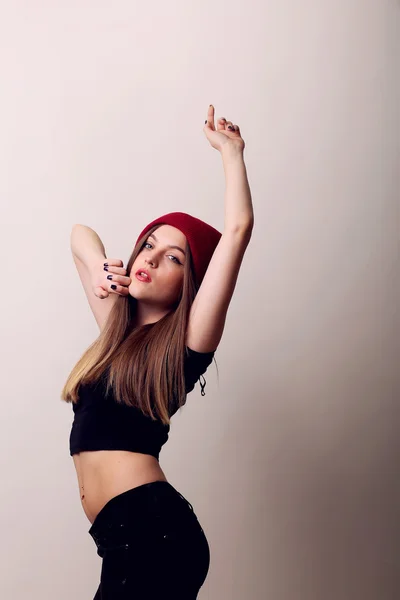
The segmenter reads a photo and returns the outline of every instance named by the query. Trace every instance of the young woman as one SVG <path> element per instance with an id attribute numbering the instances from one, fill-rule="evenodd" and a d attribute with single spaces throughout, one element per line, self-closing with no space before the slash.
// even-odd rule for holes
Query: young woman
<path id="1" fill-rule="evenodd" d="M 167 597 L 176 600 L 194 600 L 208 573 L 211 554 L 206 536 L 189 501 L 169 483 L 159 463 L 159 451 L 168 438 L 171 416 L 186 403 L 186 397 L 211 363 L 222 336 L 227 312 L 244 254 L 252 233 L 254 217 L 243 154 L 245 145 L 238 126 L 220 118 L 215 129 L 214 106 L 210 105 L 204 131 L 210 145 L 221 153 L 226 179 L 224 233 L 197 218 L 182 212 L 168 213 L 149 223 L 140 233 L 125 270 L 121 260 L 106 258 L 104 246 L 93 230 L 80 224 L 73 227 L 70 245 L 79 274 L 101 334 L 82 356 L 71 372 L 62 391 L 62 399 L 72 403 L 74 418 L 70 438 L 70 452 L 76 468 L 83 509 L 91 524 L 89 531 L 103 560 L 99 586 L 94 600 L 160 600 Z"/>

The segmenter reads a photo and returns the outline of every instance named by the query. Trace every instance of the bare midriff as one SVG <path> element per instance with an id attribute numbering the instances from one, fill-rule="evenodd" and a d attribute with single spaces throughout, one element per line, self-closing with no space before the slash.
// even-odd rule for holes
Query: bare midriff
<path id="1" fill-rule="evenodd" d="M 87 451 L 72 455 L 77 474 L 81 501 L 85 514 L 92 525 L 97 515 L 109 500 L 125 491 L 143 484 L 155 481 L 168 481 L 157 460 L 154 456 L 134 452 L 117 450 L 103 450 L 99 451 Z"/>

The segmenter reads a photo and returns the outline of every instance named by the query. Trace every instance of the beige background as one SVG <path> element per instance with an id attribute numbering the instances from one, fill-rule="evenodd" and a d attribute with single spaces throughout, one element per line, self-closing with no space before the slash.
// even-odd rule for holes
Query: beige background
<path id="1" fill-rule="evenodd" d="M 0 112 L 2 304 L 1 317 L 1 376 L 0 597 L 9 600 L 90 600 L 98 585 L 100 563 L 80 502 L 76 477 L 67 448 L 73 409 L 58 398 L 69 371 L 98 332 L 70 255 L 69 236 L 73 223 L 89 224 L 103 239 L 108 255 L 126 261 L 140 228 L 164 212 L 182 209 L 223 229 L 224 178 L 221 158 L 202 134 L 207 108 L 213 102 L 217 114 L 239 124 L 246 142 L 245 157 L 254 202 L 255 225 L 216 357 L 220 375 L 213 364 L 206 373 L 206 396 L 202 399 L 198 384 L 183 411 L 173 419 L 170 438 L 159 459 L 171 483 L 191 501 L 207 533 L 211 549 L 211 570 L 198 598 L 202 600 L 392 600 L 399 595 L 399 338 L 399 155 L 400 3 L 396 0 L 283 0 L 235 2 L 131 2 L 4 0 L 0 4 Z"/>

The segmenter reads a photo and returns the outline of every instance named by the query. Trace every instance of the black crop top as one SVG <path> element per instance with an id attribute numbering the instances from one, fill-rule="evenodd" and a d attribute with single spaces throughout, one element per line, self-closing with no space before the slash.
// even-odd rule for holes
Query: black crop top
<path id="1" fill-rule="evenodd" d="M 105 384 L 102 378 L 93 384 L 82 384 L 79 389 L 79 399 L 77 403 L 72 403 L 74 418 L 69 441 L 71 456 L 81 451 L 104 450 L 124 450 L 153 455 L 159 460 L 159 455 L 161 448 L 168 440 L 170 427 L 159 420 L 153 420 L 139 409 L 116 401 L 112 393 L 112 387 L 107 397 L 105 393 Z M 186 394 L 192 391 L 196 382 L 212 362 L 214 352 L 200 353 L 188 348 L 188 355 L 185 354 L 184 369 Z M 204 396 L 204 382 L 201 392 Z"/>

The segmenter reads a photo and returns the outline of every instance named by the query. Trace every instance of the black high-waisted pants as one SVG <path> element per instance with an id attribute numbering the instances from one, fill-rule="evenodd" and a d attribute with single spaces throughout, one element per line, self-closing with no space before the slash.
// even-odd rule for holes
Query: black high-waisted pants
<path id="1" fill-rule="evenodd" d="M 94 600 L 161 600 L 165 599 L 184 600 L 195 600 L 209 570 L 210 558 L 209 546 L 204 532 L 191 505 L 169 482 L 156 481 L 130 489 L 112 498 L 97 515 L 89 531 L 97 547 L 97 553 L 102 559 L 100 583 Z"/>

